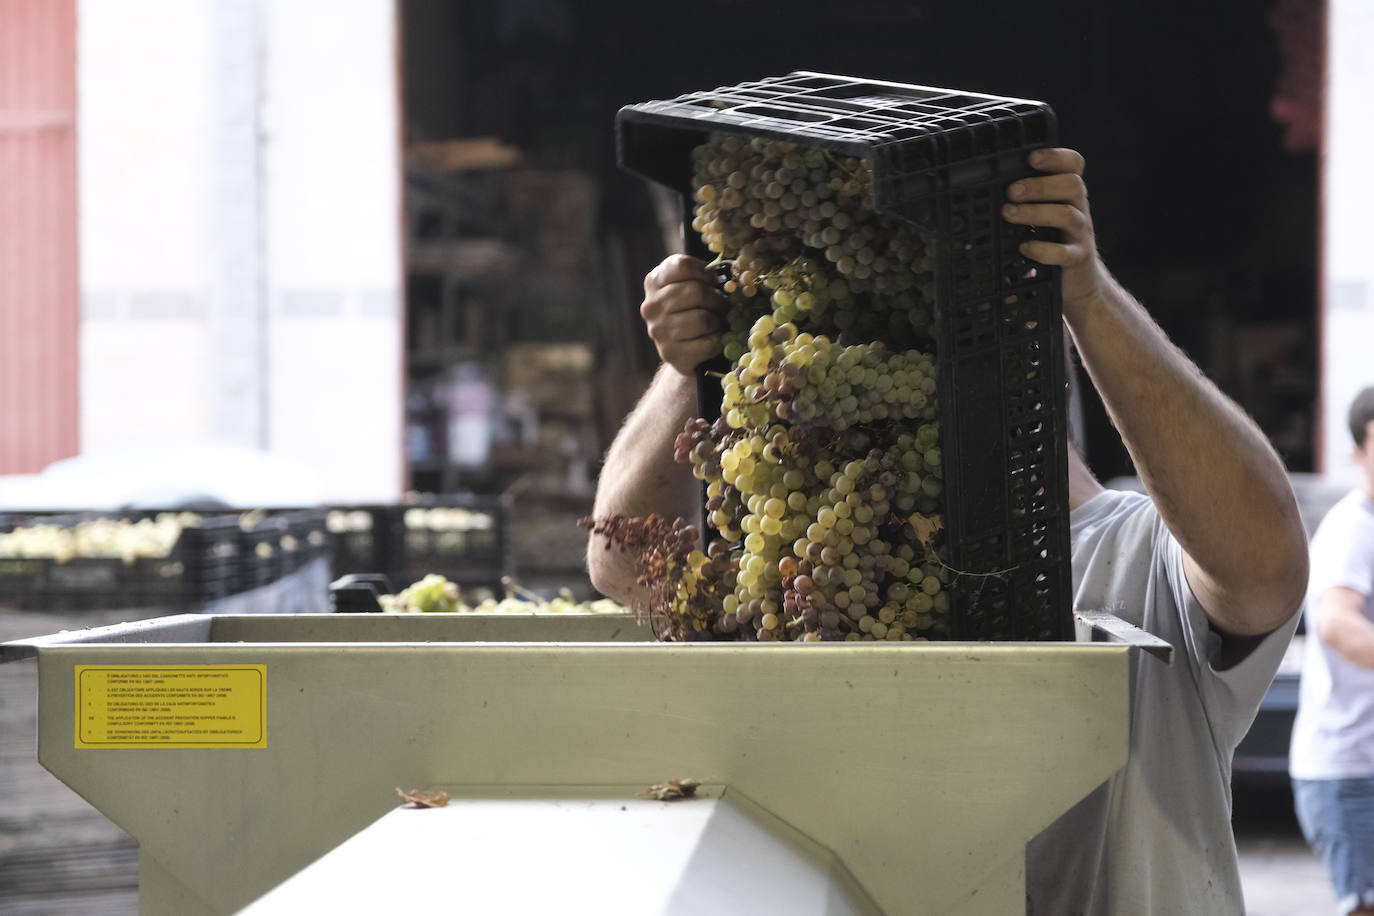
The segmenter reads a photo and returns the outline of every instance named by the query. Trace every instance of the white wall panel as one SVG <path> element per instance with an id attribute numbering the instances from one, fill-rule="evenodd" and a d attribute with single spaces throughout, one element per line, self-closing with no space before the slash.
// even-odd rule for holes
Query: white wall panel
<path id="1" fill-rule="evenodd" d="M 399 109 L 394 0 L 78 0 L 81 335 L 81 433 L 84 453 L 191 444 L 254 448 L 310 466 L 321 480 L 320 496 L 332 501 L 396 499 L 402 485 L 402 399 Z"/>
<path id="2" fill-rule="evenodd" d="M 1374 170 L 1370 167 L 1374 145 L 1374 57 L 1369 50 L 1374 44 L 1374 5 L 1365 0 L 1328 0 L 1326 119 L 1322 176 L 1323 224 L 1321 379 L 1322 427 L 1319 470 L 1334 476 L 1355 478 L 1356 472 L 1350 456 L 1352 443 L 1346 420 L 1349 402 L 1362 387 L 1374 385 L 1374 259 L 1369 214 L 1374 211 Z"/>
<path id="3" fill-rule="evenodd" d="M 271 440 L 279 453 L 318 465 L 328 499 L 396 500 L 402 486 L 402 305 L 399 131 L 395 12 L 392 0 L 355 0 L 344 5 L 326 0 L 285 0 L 264 5 L 264 174 L 269 193 L 266 212 L 267 278 L 271 309 L 269 359 Z"/>

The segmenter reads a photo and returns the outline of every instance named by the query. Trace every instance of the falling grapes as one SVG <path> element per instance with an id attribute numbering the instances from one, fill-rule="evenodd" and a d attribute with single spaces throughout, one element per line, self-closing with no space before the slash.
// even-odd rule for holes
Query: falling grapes
<path id="1" fill-rule="evenodd" d="M 930 243 L 910 224 L 875 212 L 870 162 L 776 139 L 715 133 L 693 151 L 694 227 L 714 256 L 727 306 L 723 351 L 732 368 L 723 374 L 719 419 L 690 419 L 675 442 L 675 455 L 704 484 L 708 550 L 697 549 L 696 530 L 681 520 L 586 519 L 584 525 L 635 556 L 659 635 L 672 639 L 739 639 L 765 641 L 908 640 L 948 636 L 948 587 L 956 575 L 942 560 L 943 471 L 936 395 L 935 302 Z"/>
<path id="2" fill-rule="evenodd" d="M 704 552 L 696 547 L 699 537 L 698 529 L 679 518 L 670 522 L 656 515 L 640 518 L 615 514 L 604 518 L 583 517 L 578 524 L 604 540 L 606 549 L 619 549 L 631 555 L 640 571 L 637 583 L 648 591 L 647 603 L 631 608 L 639 619 L 650 624 L 658 638 L 676 641 L 732 637 L 737 631 L 736 622 L 722 611 L 724 595 L 734 583 L 735 569 L 725 542 L 717 540 Z"/>

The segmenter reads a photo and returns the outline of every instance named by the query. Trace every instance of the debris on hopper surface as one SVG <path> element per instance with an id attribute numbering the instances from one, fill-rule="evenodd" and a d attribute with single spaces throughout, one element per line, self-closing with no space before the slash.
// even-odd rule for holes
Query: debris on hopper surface
<path id="1" fill-rule="evenodd" d="M 701 785 L 700 781 L 693 779 L 668 779 L 664 783 L 652 785 L 640 795 L 661 801 L 674 801 L 695 798 L 697 788 Z"/>
<path id="2" fill-rule="evenodd" d="M 446 792 L 441 791 L 432 793 L 415 790 L 406 791 L 396 786 L 396 793 L 408 804 L 416 808 L 436 808 L 446 806 L 450 800 L 450 795 Z"/>

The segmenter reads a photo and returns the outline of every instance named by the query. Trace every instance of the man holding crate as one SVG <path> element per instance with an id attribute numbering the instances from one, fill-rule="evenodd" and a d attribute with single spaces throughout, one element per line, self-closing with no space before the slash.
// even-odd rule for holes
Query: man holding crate
<path id="1" fill-rule="evenodd" d="M 1135 661 L 1129 763 L 1027 846 L 1027 911 L 1038 914 L 1239 914 L 1243 907 L 1230 814 L 1231 753 L 1247 730 L 1293 631 L 1307 580 L 1305 532 L 1282 464 L 1252 420 L 1208 381 L 1112 276 L 1097 255 L 1080 154 L 1064 148 L 1031 152 L 1030 165 L 1040 174 L 1011 183 L 1002 215 L 1010 223 L 1060 230 L 1062 241 L 1025 241 L 1024 256 L 1061 269 L 1063 316 L 1082 361 L 1131 455 L 1149 496 L 1105 490 L 1072 449 L 1068 471 L 1075 609 L 1107 610 L 1173 644 L 1177 653 L 1171 667 L 1141 655 Z M 721 304 L 711 275 L 698 260 L 679 255 L 667 258 L 646 277 L 642 316 L 664 364 L 610 448 L 598 488 L 594 513 L 695 518 L 701 493 L 688 468 L 673 461 L 674 439 L 697 410 L 694 368 L 721 351 Z M 587 558 L 592 581 L 604 594 L 627 603 L 642 596 L 632 559 L 593 537 Z"/>

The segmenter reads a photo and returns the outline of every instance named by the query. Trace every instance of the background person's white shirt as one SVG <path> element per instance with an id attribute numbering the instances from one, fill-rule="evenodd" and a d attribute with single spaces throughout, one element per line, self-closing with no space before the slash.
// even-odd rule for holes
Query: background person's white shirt
<path id="1" fill-rule="evenodd" d="M 1364 595 L 1363 615 L 1374 622 L 1374 502 L 1359 488 L 1346 495 L 1326 514 L 1313 536 L 1310 547 L 1310 575 L 1305 607 L 1306 636 L 1298 708 L 1290 742 L 1290 775 L 1303 780 L 1374 777 L 1374 671 L 1352 663 L 1317 637 L 1320 595 L 1331 587 L 1347 587 Z"/>

